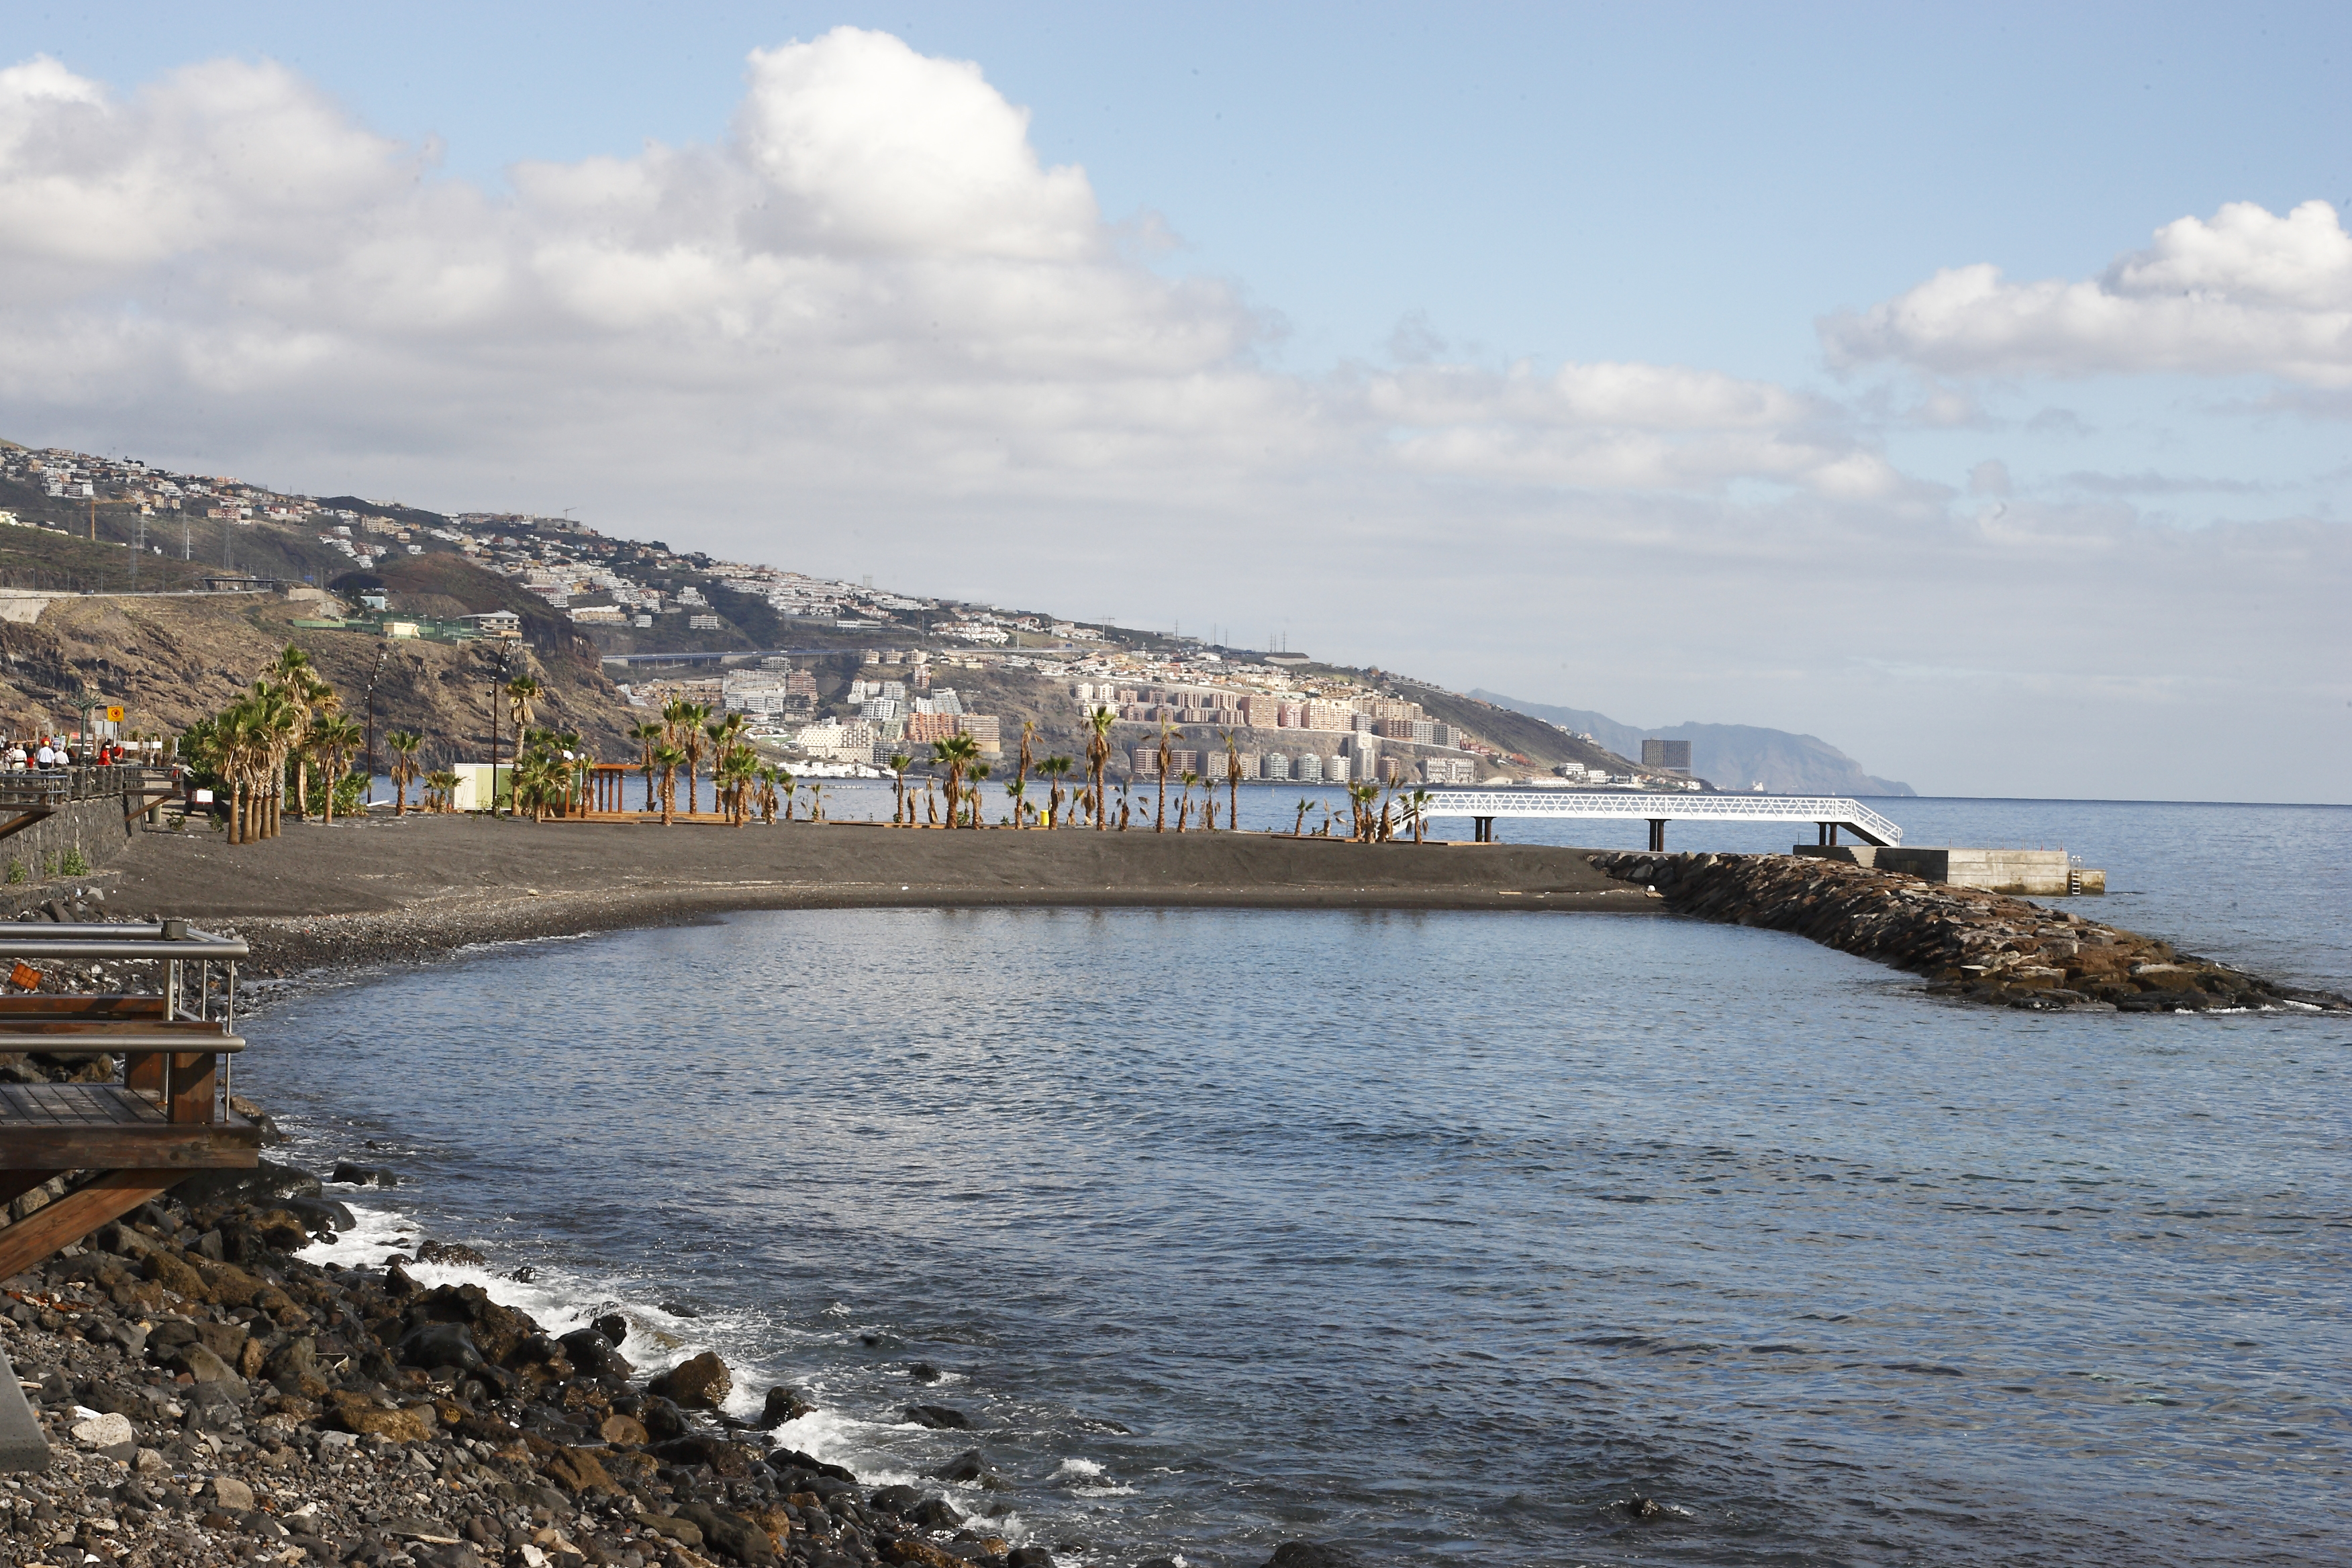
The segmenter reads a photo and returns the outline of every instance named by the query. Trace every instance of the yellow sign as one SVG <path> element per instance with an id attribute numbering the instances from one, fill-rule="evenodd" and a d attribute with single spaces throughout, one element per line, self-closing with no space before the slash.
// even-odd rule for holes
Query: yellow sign
<path id="1" fill-rule="evenodd" d="M 119 723 L 124 721 L 125 710 L 121 705 L 111 705 L 107 708 L 105 716 L 108 721 Z"/>

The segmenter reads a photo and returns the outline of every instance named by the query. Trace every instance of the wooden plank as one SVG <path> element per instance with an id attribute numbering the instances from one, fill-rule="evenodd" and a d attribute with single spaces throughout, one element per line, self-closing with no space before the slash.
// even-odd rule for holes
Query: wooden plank
<path id="1" fill-rule="evenodd" d="M 160 1108 L 124 1086 L 108 1084 L 38 1085 L 0 1087 L 0 1132 L 10 1129 L 20 1120 L 54 1124 L 170 1125 Z"/>
<path id="2" fill-rule="evenodd" d="M 129 1168 L 110 1170 L 59 1200 L 0 1230 L 0 1279 L 8 1279 L 34 1266 L 61 1247 L 78 1242 L 98 1227 L 167 1191 L 187 1173 L 180 1169 Z"/>
<path id="3" fill-rule="evenodd" d="M 0 994 L 0 1023 L 11 1022 L 17 1015 L 50 1015 L 64 1018 L 86 1016 L 117 1018 L 163 1017 L 167 999 L 162 995 L 112 994 L 69 995 L 40 994 Z"/>
<path id="4" fill-rule="evenodd" d="M 259 1158 L 259 1131 L 249 1124 L 214 1123 L 204 1125 L 96 1125 L 64 1127 L 11 1127 L 0 1140 L 0 1172 L 82 1170 L 135 1167 L 182 1169 L 254 1168 Z"/>

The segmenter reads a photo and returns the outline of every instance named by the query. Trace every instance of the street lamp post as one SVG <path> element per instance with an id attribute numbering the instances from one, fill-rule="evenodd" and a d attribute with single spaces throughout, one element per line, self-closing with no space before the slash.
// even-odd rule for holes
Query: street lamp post
<path id="1" fill-rule="evenodd" d="M 389 653 L 389 643 L 380 643 L 374 665 L 368 680 L 366 691 L 366 727 L 365 748 L 367 783 L 362 796 L 363 804 L 372 795 L 376 771 L 376 755 L 374 748 L 373 729 L 375 719 L 375 689 Z"/>

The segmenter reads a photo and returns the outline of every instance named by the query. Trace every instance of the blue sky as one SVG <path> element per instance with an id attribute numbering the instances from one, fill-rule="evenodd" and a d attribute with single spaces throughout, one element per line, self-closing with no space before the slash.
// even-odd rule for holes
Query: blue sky
<path id="1" fill-rule="evenodd" d="M 1362 421 L 1268 443 L 1249 474 L 1171 398 L 1140 417 L 1166 461 L 1207 482 L 1119 489 L 1095 477 L 1132 431 L 1007 428 L 940 462 L 927 493 L 758 459 L 759 419 L 720 439 L 703 417 L 690 466 L 728 476 L 677 519 L 617 474 L 600 494 L 610 523 L 693 534 L 935 591 L 1013 594 L 1140 621 L 1282 622 L 1335 652 L 1510 690 L 1564 663 L 1573 681 L 1526 695 L 1608 709 L 1635 721 L 1744 721 L 1812 730 L 1923 788 L 2205 794 L 2152 747 L 2095 734 L 2025 666 L 1793 645 L 1787 623 L 1736 606 L 1742 581 L 1802 584 L 1822 551 L 1840 563 L 1819 582 L 1877 603 L 1935 581 L 1998 642 L 2043 632 L 2072 572 L 2105 627 L 2081 647 L 2135 725 L 2248 712 L 2220 674 L 2276 658 L 2342 663 L 2318 595 L 2342 582 L 2347 396 L 2332 367 L 2193 327 L 2176 355 L 2137 353 L 2131 326 L 1995 342 L 2021 295 L 1945 331 L 1864 320 L 1948 270 L 1990 263 L 2007 288 L 2098 280 L 2183 218 L 2210 252 L 2232 203 L 2281 220 L 2304 203 L 2352 200 L 2341 87 L 2352 28 L 2342 7 L 1643 7 L 508 6 L 423 5 L 384 15 L 290 5 L 16 7 L 4 65 L 45 55 L 128 113 L 145 87 L 201 61 L 275 62 L 349 123 L 424 159 L 423 181 L 515 202 L 512 168 L 728 145 L 755 92 L 746 57 L 848 26 L 894 37 L 926 60 L 972 62 L 993 95 L 1028 112 L 1024 139 L 1044 169 L 1079 168 L 1118 265 L 1214 293 L 1171 308 L 1222 371 L 1255 368 L 1243 424 L 1367 394 Z M 574 505 L 578 467 L 538 431 L 514 440 L 537 457 L 436 451 L 426 433 L 386 438 L 355 405 L 305 435 L 145 412 L 127 391 L 94 386 L 80 400 L 0 395 L 11 433 L 181 446 L 322 489 L 328 473 L 443 504 Z M 1646 479 L 1635 440 L 1559 467 L 1554 413 L 1497 437 L 1509 376 L 1610 364 L 1666 366 L 1775 390 L 1776 410 L 1729 424 L 1815 453 L 1707 458 L 1705 481 Z M 1017 570 L 955 542 L 969 517 L 1055 533 L 1087 520 L 1249 542 L 1293 518 L 1440 552 L 1391 574 L 1350 564 L 1322 595 L 1129 573 L 1114 552 L 1049 551 Z M 1476 564 L 1479 540 L 1529 571 L 1679 585 L 1727 628 L 1675 668 L 1610 668 L 1606 650 L 1644 628 L 1597 614 L 1581 641 Z M 2254 707 L 2311 740 L 2284 783 L 2250 760 L 2223 793 L 2343 799 L 2348 697 L 2325 680 Z M 1415 366 L 1443 369 L 1453 410 L 1468 375 L 1496 378 L 1461 425 L 1425 430 L 1429 400 L 1386 385 Z M 1351 463 L 1402 397 L 1413 481 Z M 1943 705 L 1973 682 L 1993 684 L 1969 736 L 1887 710 Z M 2326 234 L 2322 245 L 2292 333 L 2333 321 Z M 1176 330 L 1086 316 L 1087 355 Z M 2038 606 L 2002 621 L 2003 572 L 2036 574 Z M 2262 260 L 2197 276 L 2194 290 L 2259 288 Z M 2088 529 L 2132 560 L 2128 571 L 2068 555 Z M 940 413 L 937 366 L 891 394 Z M 1898 479 L 1822 479 L 1836 451 Z M 765 535 L 745 480 L 791 502 Z M 1864 616 L 1858 642 L 1900 641 L 1903 622 Z M 115 286 L 161 311 L 160 275 Z M 2021 558 L 2008 530 L 2030 515 L 2037 543 Z M 2277 549 L 2302 586 L 2268 587 Z M 955 318 L 905 324 L 952 342 Z"/>

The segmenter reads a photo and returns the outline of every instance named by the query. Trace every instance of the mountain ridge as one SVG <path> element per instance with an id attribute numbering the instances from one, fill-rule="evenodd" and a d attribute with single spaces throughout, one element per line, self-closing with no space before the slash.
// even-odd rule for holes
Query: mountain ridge
<path id="1" fill-rule="evenodd" d="M 1645 728 L 1626 724 L 1597 711 L 1529 701 L 1478 688 L 1471 696 L 1571 730 L 1591 733 L 1602 747 L 1637 760 L 1643 738 L 1690 741 L 1693 773 L 1728 791 L 1743 791 L 1760 781 L 1769 793 L 1907 796 L 1918 794 L 1909 784 L 1869 774 L 1858 762 L 1819 737 L 1748 725 L 1684 722 L 1671 727 Z"/>

